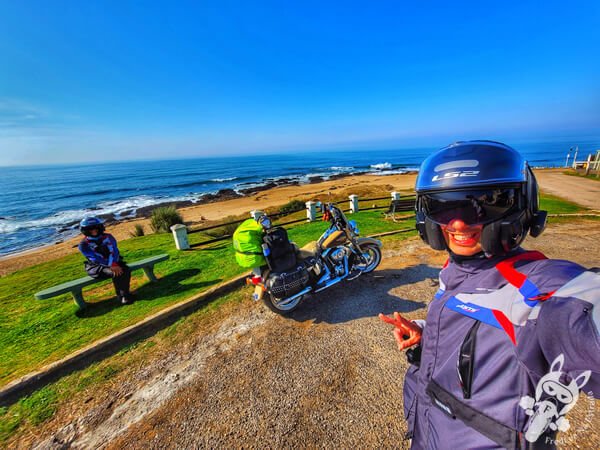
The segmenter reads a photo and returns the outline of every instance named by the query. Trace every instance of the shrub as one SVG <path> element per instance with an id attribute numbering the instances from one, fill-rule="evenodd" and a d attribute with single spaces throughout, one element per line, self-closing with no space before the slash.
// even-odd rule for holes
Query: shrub
<path id="1" fill-rule="evenodd" d="M 183 223 L 182 217 L 175 207 L 171 206 L 167 206 L 165 207 L 159 207 L 153 210 L 151 216 L 151 220 L 150 225 L 152 229 L 155 233 L 170 232 L 170 227 L 174 225 Z"/>
<path id="2" fill-rule="evenodd" d="M 137 224 L 133 227 L 135 228 L 129 233 L 130 237 L 134 238 L 135 237 L 140 237 L 145 235 L 145 231 L 143 225 L 139 224 Z"/>
<path id="3" fill-rule="evenodd" d="M 284 215 L 290 214 L 296 212 L 304 210 L 306 208 L 305 203 L 305 202 L 300 200 L 294 199 L 296 200 L 292 200 L 280 208 L 280 212 Z"/>

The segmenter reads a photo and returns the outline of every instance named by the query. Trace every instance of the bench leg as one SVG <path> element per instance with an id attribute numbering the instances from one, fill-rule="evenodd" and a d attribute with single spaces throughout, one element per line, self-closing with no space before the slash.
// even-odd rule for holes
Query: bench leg
<path id="1" fill-rule="evenodd" d="M 152 282 L 158 281 L 153 271 L 153 266 L 146 266 L 142 268 L 147 278 Z"/>
<path id="2" fill-rule="evenodd" d="M 84 301 L 82 292 L 81 288 L 77 290 L 73 290 L 71 293 L 75 302 L 78 306 L 79 308 L 83 310 L 84 309 L 88 306 L 86 302 Z"/>

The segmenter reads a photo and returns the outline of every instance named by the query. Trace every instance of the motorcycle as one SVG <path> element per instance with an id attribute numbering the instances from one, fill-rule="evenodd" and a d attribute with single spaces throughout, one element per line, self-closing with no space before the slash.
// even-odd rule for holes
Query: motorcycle
<path id="1" fill-rule="evenodd" d="M 382 256 L 381 249 L 382 245 L 381 241 L 366 237 L 359 237 L 359 230 L 355 221 L 348 220 L 341 209 L 331 203 L 324 206 L 324 220 L 329 220 L 330 225 L 317 241 L 314 251 L 299 248 L 292 242 L 287 250 L 277 251 L 279 245 L 269 245 L 269 241 L 278 242 L 287 240 L 287 233 L 281 228 L 273 228 L 279 232 L 271 234 L 269 219 L 262 220 L 266 233 L 262 250 L 269 265 L 247 280 L 247 284 L 255 286 L 254 299 L 263 301 L 274 312 L 285 315 L 297 309 L 308 295 L 318 293 L 344 280 L 353 280 L 365 273 L 369 273 L 375 270 L 381 262 Z M 283 269 L 274 261 L 285 261 Z M 272 238 L 274 234 L 285 235 Z"/>

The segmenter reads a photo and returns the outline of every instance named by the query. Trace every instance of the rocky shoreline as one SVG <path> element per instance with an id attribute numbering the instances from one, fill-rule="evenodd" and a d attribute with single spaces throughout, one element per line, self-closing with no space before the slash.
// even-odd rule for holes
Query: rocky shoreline
<path id="1" fill-rule="evenodd" d="M 105 214 L 97 216 L 104 221 L 106 225 L 112 225 L 130 220 L 139 219 L 150 218 L 154 209 L 161 207 L 167 207 L 171 206 L 177 209 L 204 204 L 214 203 L 244 197 L 277 187 L 288 186 L 297 186 L 303 184 L 313 184 L 345 178 L 354 175 L 351 173 L 330 175 L 327 179 L 321 176 L 317 176 L 309 177 L 307 183 L 300 183 L 297 179 L 287 178 L 272 180 L 258 186 L 254 186 L 235 190 L 230 188 L 220 190 L 215 193 L 208 193 L 200 195 L 196 200 L 174 201 L 164 202 L 135 209 L 122 211 L 118 214 Z M 60 233 L 67 233 L 76 229 L 78 225 L 77 221 L 64 226 L 57 230 Z M 251 185 L 256 183 L 249 182 L 244 184 Z"/>

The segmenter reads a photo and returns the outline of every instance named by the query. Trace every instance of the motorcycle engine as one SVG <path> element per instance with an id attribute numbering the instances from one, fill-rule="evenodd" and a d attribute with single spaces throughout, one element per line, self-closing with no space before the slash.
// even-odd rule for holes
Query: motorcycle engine
<path id="1" fill-rule="evenodd" d="M 338 263 L 342 261 L 346 255 L 346 249 L 342 247 L 340 247 L 331 252 L 330 256 L 331 260 L 335 263 Z"/>
<path id="2" fill-rule="evenodd" d="M 335 267 L 335 276 L 342 276 L 345 272 L 345 267 L 343 262 L 347 255 L 345 247 L 340 247 L 331 252 L 330 259 Z"/>

